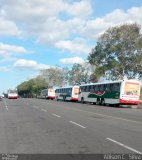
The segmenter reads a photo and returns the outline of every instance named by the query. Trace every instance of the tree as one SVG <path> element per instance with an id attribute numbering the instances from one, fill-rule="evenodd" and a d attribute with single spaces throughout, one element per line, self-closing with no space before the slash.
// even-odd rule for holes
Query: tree
<path id="1" fill-rule="evenodd" d="M 49 85 L 49 87 L 58 86 L 63 86 L 65 81 L 64 73 L 65 73 L 64 69 L 56 67 L 57 68 L 52 68 L 46 69 L 41 71 L 40 76 L 45 79 L 45 80 Z"/>
<path id="2" fill-rule="evenodd" d="M 23 97 L 33 97 L 35 95 L 39 95 L 41 90 L 48 87 L 48 85 L 45 81 L 45 80 L 40 77 L 35 77 L 37 78 L 31 79 L 29 80 L 24 82 L 17 86 L 18 94 Z"/>
<path id="3" fill-rule="evenodd" d="M 39 95 L 41 91 L 42 90 L 46 88 L 48 88 L 49 84 L 44 80 L 46 79 L 44 79 L 39 76 L 37 77 L 34 79 L 33 78 L 33 83 L 32 87 L 33 91 L 34 94 Z"/>
<path id="4" fill-rule="evenodd" d="M 83 63 L 85 64 L 80 65 L 82 64 L 74 64 L 71 70 L 69 70 L 68 75 L 69 75 L 68 78 L 69 84 L 72 85 L 85 83 L 89 83 L 90 82 L 91 68 L 89 64 L 87 63 Z"/>
<path id="5" fill-rule="evenodd" d="M 119 26 L 111 28 L 110 28 L 99 38 L 95 48 L 94 47 L 88 57 L 88 59 L 90 64 L 95 66 L 96 67 L 95 71 L 93 75 L 98 79 L 103 76 L 111 80 L 124 79 L 122 78 L 127 77 L 129 79 L 138 78 L 142 78 L 142 35 L 140 32 L 141 27 L 137 24 L 127 24 Z"/>

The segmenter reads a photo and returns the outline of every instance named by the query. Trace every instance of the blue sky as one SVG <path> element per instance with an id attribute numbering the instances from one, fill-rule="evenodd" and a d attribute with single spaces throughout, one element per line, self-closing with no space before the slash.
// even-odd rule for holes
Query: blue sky
<path id="1" fill-rule="evenodd" d="M 81 63 L 85 60 L 92 47 L 94 47 L 97 39 L 107 28 L 126 23 L 133 23 L 135 22 L 142 25 L 142 0 L 69 0 L 0 0 L 0 73 L 0 94 L 10 88 L 14 88 L 20 83 L 37 75 L 41 69 L 45 69 L 56 65 L 63 67 L 67 67 L 72 65 L 76 62 Z"/>

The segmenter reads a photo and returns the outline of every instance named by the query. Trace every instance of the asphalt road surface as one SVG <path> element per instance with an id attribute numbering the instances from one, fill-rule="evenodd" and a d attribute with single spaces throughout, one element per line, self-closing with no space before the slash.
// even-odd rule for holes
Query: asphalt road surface
<path id="1" fill-rule="evenodd" d="M 0 153 L 12 153 L 41 154 L 45 153 L 54 154 L 88 154 L 105 153 L 103 154 L 116 153 L 126 154 L 129 153 L 142 154 L 142 109 L 119 108 L 104 106 L 100 106 L 88 104 L 82 104 L 78 103 L 57 101 L 53 100 L 35 99 L 24 99 L 21 98 L 17 99 L 9 100 L 4 98 L 0 103 Z"/>

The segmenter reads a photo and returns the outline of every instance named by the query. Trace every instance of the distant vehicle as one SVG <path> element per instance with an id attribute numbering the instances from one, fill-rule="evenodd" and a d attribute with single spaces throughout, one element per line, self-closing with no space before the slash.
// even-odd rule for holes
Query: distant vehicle
<path id="1" fill-rule="evenodd" d="M 0 96 L 0 101 L 2 101 L 2 96 Z"/>
<path id="2" fill-rule="evenodd" d="M 8 90 L 7 94 L 7 98 L 10 99 L 17 99 L 18 97 L 18 95 L 17 90 Z"/>
<path id="3" fill-rule="evenodd" d="M 79 86 L 74 86 L 70 87 L 62 87 L 55 90 L 56 99 L 58 100 L 62 100 L 67 101 L 65 100 L 70 101 L 78 101 L 79 91 Z"/>
<path id="4" fill-rule="evenodd" d="M 80 88 L 79 101 L 83 103 L 86 102 L 91 102 L 100 105 L 110 104 L 114 104 L 119 106 L 120 104 L 123 105 L 135 105 L 139 104 L 140 90 L 140 82 L 136 80 L 119 80 L 121 81 L 116 81 L 104 83 L 97 83 L 81 85 Z"/>
<path id="5" fill-rule="evenodd" d="M 51 88 L 47 89 L 45 89 L 41 91 L 40 96 L 40 98 L 45 99 L 53 99 L 51 100 L 55 99 L 55 90 Z"/>

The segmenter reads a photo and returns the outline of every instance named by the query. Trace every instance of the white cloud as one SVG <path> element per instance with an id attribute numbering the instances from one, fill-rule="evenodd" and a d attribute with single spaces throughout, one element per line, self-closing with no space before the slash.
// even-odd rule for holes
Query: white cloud
<path id="1" fill-rule="evenodd" d="M 90 0 L 81 0 L 77 2 L 71 2 L 63 0 L 29 0 L 31 1 L 26 0 L 20 1 L 22 0 L 16 0 L 18 1 L 10 0 L 12 1 L 4 0 L 2 6 L 3 16 L 7 19 L 13 20 L 14 23 L 19 24 L 19 28 L 25 30 L 26 28 L 27 35 L 30 35 L 36 37 L 38 42 L 47 44 L 51 44 L 54 46 L 55 42 L 63 40 L 69 38 L 72 33 L 77 33 L 84 24 L 85 21 L 83 19 L 90 15 L 92 11 L 91 4 Z M 69 16 L 66 20 L 62 20 L 60 16 L 60 14 Z"/>
<path id="2" fill-rule="evenodd" d="M 78 38 L 76 39 L 71 41 L 71 40 L 64 41 L 60 41 L 56 43 L 56 47 L 62 49 L 64 52 L 64 50 L 67 51 L 72 52 L 70 53 L 83 54 L 88 54 L 91 48 L 91 45 L 90 47 L 86 45 L 86 41 L 84 39 Z"/>
<path id="3" fill-rule="evenodd" d="M 44 24 L 41 29 L 40 28 L 39 30 L 40 26 L 38 26 L 30 28 L 30 30 L 34 31 L 38 30 L 37 31 L 36 33 L 38 38 L 38 42 L 43 43 L 52 44 L 53 46 L 55 42 L 59 41 L 68 37 L 69 37 L 70 33 L 71 26 L 67 26 L 69 25 L 66 23 L 70 23 L 69 22 L 65 22 L 54 17 L 50 17 L 52 18 L 47 19 L 45 23 L 44 21 Z"/>
<path id="4" fill-rule="evenodd" d="M 7 67 L 1 67 L 0 65 L 0 72 L 8 72 L 10 69 Z"/>
<path id="5" fill-rule="evenodd" d="M 50 67 L 49 65 L 37 63 L 37 62 L 33 60 L 20 59 L 18 60 L 14 63 L 14 66 L 15 68 L 28 69 L 36 70 L 47 69 Z"/>
<path id="6" fill-rule="evenodd" d="M 95 40 L 107 29 L 114 26 L 125 23 L 129 23 L 136 22 L 142 25 L 142 6 L 138 7 L 134 7 L 129 9 L 125 11 L 120 9 L 117 9 L 109 13 L 102 17 L 98 17 L 93 19 L 92 14 L 93 8 L 90 0 L 71 1 L 65 0 L 22 0 L 1 0 L 2 2 L 0 13 L 0 19 L 3 23 L 0 27 L 0 34 L 7 35 L 15 35 L 19 34 L 20 29 L 27 35 L 31 36 L 35 38 L 37 42 L 42 43 L 56 47 L 62 50 L 66 50 L 70 52 L 75 54 L 82 53 L 87 53 L 91 49 L 88 46 L 90 40 Z M 75 37 L 81 37 L 85 42 L 78 42 Z"/>
<path id="7" fill-rule="evenodd" d="M 15 53 L 20 53 L 21 54 L 28 53 L 28 52 L 24 47 L 20 46 L 12 45 L 1 43 L 0 44 L 0 53 L 5 53 L 9 52 L 12 53 L 10 52 Z"/>
<path id="8" fill-rule="evenodd" d="M 0 63 L 4 63 L 11 62 L 17 60 L 17 58 L 15 56 L 11 55 L 10 55 L 7 53 L 1 54 L 0 52 Z"/>
<path id="9" fill-rule="evenodd" d="M 36 33 L 37 41 L 38 42 L 46 44 L 50 44 L 54 46 L 54 44 L 60 41 L 62 41 L 69 38 L 73 34 L 79 33 L 80 29 L 81 30 L 85 23 L 85 21 L 78 18 L 74 18 L 64 21 L 55 17 L 51 17 L 47 19 L 42 26 L 38 24 L 36 25 L 32 25 L 31 24 L 30 29 L 35 36 Z"/>
<path id="10" fill-rule="evenodd" d="M 14 22 L 6 19 L 0 16 L 0 23 L 1 21 L 0 26 L 0 35 L 3 36 L 20 36 L 21 34 L 20 30 L 18 28 Z"/>
<path id="11" fill-rule="evenodd" d="M 82 0 L 74 2 L 70 2 L 67 0 L 29 0 L 22 0 L 24 1 L 19 0 L 15 1 L 15 0 L 8 1 L 10 0 L 6 0 L 4 1 L 3 2 L 3 12 L 5 12 L 5 16 L 11 19 L 21 21 L 21 20 L 27 23 L 27 22 L 29 23 L 31 21 L 44 22 L 44 20 L 50 17 L 56 17 L 61 13 L 72 15 L 78 17 L 82 16 L 84 17 L 90 15 L 92 11 L 91 3 L 90 0 Z M 12 14 L 9 14 L 10 13 Z"/>
<path id="12" fill-rule="evenodd" d="M 19 56 L 26 54 L 26 53 L 30 53 L 31 51 L 26 50 L 24 47 L 15 45 L 11 45 L 3 43 L 0 42 L 0 61 L 1 63 L 5 62 L 14 61 L 16 60 L 18 55 L 21 55 Z"/>
<path id="13" fill-rule="evenodd" d="M 75 64 L 73 63 L 83 64 L 84 62 L 84 60 L 82 58 L 78 57 L 74 57 L 70 58 L 66 58 L 60 59 L 60 62 L 63 64 Z"/>
<path id="14" fill-rule="evenodd" d="M 89 0 L 81 0 L 83 1 L 75 2 L 71 5 L 68 5 L 68 7 L 66 9 L 67 12 L 72 15 L 79 17 L 84 17 L 82 18 L 89 16 L 92 12 L 91 1 Z"/>
<path id="15" fill-rule="evenodd" d="M 129 19 L 134 22 L 134 21 L 141 25 L 142 27 L 142 6 L 140 7 L 134 7 L 128 10 Z"/>
<path id="16" fill-rule="evenodd" d="M 120 25 L 126 23 L 135 23 L 135 22 L 141 25 L 142 25 L 142 6 L 140 7 L 135 7 L 131 8 L 126 11 L 125 11 L 118 9 L 115 10 L 107 14 L 103 17 L 90 20 L 87 21 L 85 27 L 81 30 L 81 34 L 86 36 L 88 38 L 94 39 L 98 38 L 99 35 L 103 33 L 110 27 L 117 26 L 115 25 Z"/>

